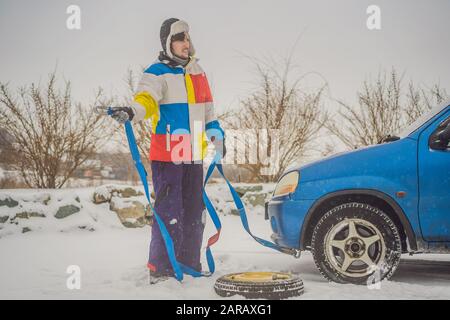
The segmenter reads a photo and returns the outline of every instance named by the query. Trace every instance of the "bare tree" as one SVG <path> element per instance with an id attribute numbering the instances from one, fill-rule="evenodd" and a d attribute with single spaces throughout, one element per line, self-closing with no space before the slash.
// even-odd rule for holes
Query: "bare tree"
<path id="1" fill-rule="evenodd" d="M 447 100 L 449 97 L 445 89 L 441 88 L 439 84 L 435 84 L 429 89 L 425 89 L 419 86 L 417 86 L 411 81 L 408 86 L 407 101 L 407 105 L 405 106 L 406 116 L 406 124 L 409 124 L 413 122 L 425 112 L 429 110 L 433 107 Z"/>
<path id="2" fill-rule="evenodd" d="M 94 104 L 88 108 L 72 101 L 70 83 L 66 82 L 62 92 L 57 87 L 57 81 L 55 71 L 49 75 L 49 79 L 44 90 L 34 83 L 30 86 L 20 88 L 17 94 L 11 93 L 7 84 L 0 83 L 0 126 L 13 141 L 10 149 L 6 152 L 10 157 L 14 157 L 14 161 L 10 161 L 10 166 L 14 169 L 19 171 L 24 181 L 29 187 L 46 188 L 61 188 L 79 166 L 95 153 L 97 147 L 101 145 L 110 134 L 108 126 L 104 126 L 102 118 L 95 113 L 93 106 L 98 104 L 102 98 L 101 89 L 96 94 Z M 0 135 L 0 140 L 7 139 L 5 135 Z"/>
<path id="3" fill-rule="evenodd" d="M 394 67 L 388 76 L 386 72 L 379 74 L 377 80 L 373 83 L 365 81 L 363 85 L 363 89 L 357 93 L 358 99 L 358 106 L 355 107 L 341 101 L 337 101 L 341 108 L 334 120 L 326 124 L 329 131 L 333 134 L 349 148 L 355 148 L 375 144 L 380 142 L 388 135 L 394 134 L 404 127 L 410 124 L 422 114 L 435 105 L 445 100 L 448 96 L 445 90 L 441 89 L 439 85 L 435 85 L 430 89 L 425 89 L 416 85 L 411 81 L 408 87 L 408 91 L 404 94 L 402 87 L 403 76 L 399 77 Z"/>
<path id="4" fill-rule="evenodd" d="M 291 75 L 295 70 L 292 63 L 292 53 L 282 64 L 271 61 L 267 62 L 255 61 L 257 73 L 258 87 L 247 99 L 243 100 L 239 109 L 229 113 L 225 118 L 226 127 L 238 130 L 245 130 L 237 139 L 243 139 L 243 143 L 261 145 L 261 129 L 266 130 L 276 129 L 267 138 L 268 153 L 273 156 L 274 151 L 278 153 L 274 158 L 276 163 L 265 164 L 264 161 L 259 161 L 255 164 L 242 164 L 251 174 L 250 180 L 266 182 L 276 180 L 285 169 L 294 162 L 298 162 L 307 155 L 309 151 L 315 149 L 314 143 L 321 129 L 327 121 L 327 115 L 321 107 L 323 95 L 326 85 L 311 92 L 302 91 L 301 81 L 306 75 L 300 75 L 292 79 Z M 270 167 L 269 174 L 262 174 L 262 169 Z M 249 132 L 251 137 L 256 137 L 255 141 L 249 141 Z"/>

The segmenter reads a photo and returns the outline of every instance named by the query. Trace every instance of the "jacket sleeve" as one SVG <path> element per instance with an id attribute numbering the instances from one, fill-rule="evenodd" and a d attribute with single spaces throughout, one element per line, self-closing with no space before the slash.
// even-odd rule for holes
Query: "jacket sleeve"
<path id="1" fill-rule="evenodd" d="M 224 131 L 221 126 L 215 114 L 214 105 L 211 93 L 210 94 L 209 83 L 208 86 L 209 96 L 211 97 L 211 101 L 206 103 L 205 110 L 205 125 L 206 135 L 210 141 L 213 136 L 221 140 L 224 138 Z"/>
<path id="2" fill-rule="evenodd" d="M 152 67 L 149 67 L 144 73 L 139 83 L 138 82 L 137 92 L 131 105 L 135 115 L 133 119 L 134 122 L 138 122 L 146 119 L 153 118 L 157 118 L 159 115 L 159 103 L 162 99 L 165 91 L 165 82 L 163 77 L 157 75 L 152 72 Z"/>

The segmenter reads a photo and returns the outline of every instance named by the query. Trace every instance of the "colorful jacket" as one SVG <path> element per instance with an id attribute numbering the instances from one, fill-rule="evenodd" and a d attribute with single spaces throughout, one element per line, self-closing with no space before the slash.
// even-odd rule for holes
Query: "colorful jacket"
<path id="1" fill-rule="evenodd" d="M 150 155 L 150 160 L 170 162 L 183 162 L 200 161 L 205 157 L 207 148 L 207 137 L 215 136 L 220 139 L 224 133 L 215 115 L 212 96 L 206 75 L 194 57 L 185 67 L 180 66 L 174 67 L 170 66 L 167 61 L 157 61 L 146 69 L 138 86 L 132 107 L 135 113 L 134 121 L 139 121 L 150 118 L 152 125 Z"/>

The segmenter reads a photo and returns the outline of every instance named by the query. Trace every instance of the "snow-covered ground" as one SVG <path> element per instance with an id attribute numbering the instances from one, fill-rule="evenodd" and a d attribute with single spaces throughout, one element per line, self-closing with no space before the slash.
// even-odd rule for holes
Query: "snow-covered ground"
<path id="1" fill-rule="evenodd" d="M 364 286 L 345 285 L 329 283 L 319 274 L 309 253 L 304 253 L 300 260 L 265 248 L 256 243 L 243 229 L 238 216 L 230 215 L 222 216 L 223 230 L 220 241 L 213 248 L 217 269 L 213 277 L 196 279 L 187 276 L 182 284 L 173 279 L 153 285 L 148 285 L 146 262 L 150 237 L 150 227 L 128 229 L 122 226 L 116 216 L 109 211 L 106 205 L 88 204 L 93 190 L 75 189 L 62 191 L 53 191 L 51 195 L 60 194 L 63 201 L 70 194 L 80 196 L 83 210 L 65 219 L 43 223 L 34 231 L 25 233 L 15 232 L 11 229 L 0 238 L 0 299 L 33 298 L 50 299 L 219 299 L 213 288 L 216 279 L 225 274 L 244 271 L 286 271 L 299 273 L 304 281 L 305 293 L 299 299 L 450 299 L 450 255 L 429 255 L 405 256 L 392 280 L 382 282 L 380 289 L 370 289 Z M 255 234 L 266 238 L 270 237 L 270 228 L 259 209 L 249 213 L 249 222 Z M 81 271 L 81 289 L 68 290 L 66 283 L 69 276 L 66 269 L 72 265 L 79 266 Z M 213 234 L 212 224 L 208 220 L 205 238 Z M 80 223 L 96 230 L 89 232 L 89 228 L 79 229 Z M 37 224 L 40 218 L 32 218 L 27 222 Z M 0 207 L 0 213 L 4 213 L 11 208 Z M 28 193 L 32 197 L 32 190 L 20 193 Z M 48 206 L 50 212 L 53 208 L 51 202 Z M 9 189 L 9 194 L 17 192 Z M 229 299 L 240 299 L 236 296 Z"/>

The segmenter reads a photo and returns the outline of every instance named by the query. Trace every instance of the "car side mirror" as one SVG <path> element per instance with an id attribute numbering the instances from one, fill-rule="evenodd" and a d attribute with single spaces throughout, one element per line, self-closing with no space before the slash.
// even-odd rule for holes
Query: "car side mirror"
<path id="1" fill-rule="evenodd" d="M 450 119 L 444 121 L 430 137 L 429 140 L 429 147 L 434 150 L 450 150 Z"/>

